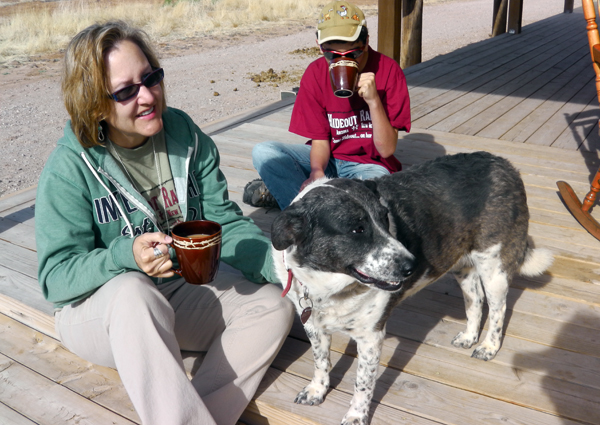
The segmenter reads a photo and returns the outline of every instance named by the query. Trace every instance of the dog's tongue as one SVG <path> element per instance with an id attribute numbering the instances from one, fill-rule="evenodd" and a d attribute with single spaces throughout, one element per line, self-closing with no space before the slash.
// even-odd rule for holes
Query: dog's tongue
<path id="1" fill-rule="evenodd" d="M 358 279 L 364 283 L 373 284 L 380 289 L 386 290 L 390 291 L 399 289 L 402 285 L 401 282 L 396 281 L 392 282 L 388 282 L 379 280 L 370 276 L 357 269 L 354 269 L 356 273 L 362 279 Z"/>
<path id="2" fill-rule="evenodd" d="M 389 282 L 377 281 L 373 284 L 379 288 L 385 290 L 396 290 L 401 288 L 401 282 Z"/>

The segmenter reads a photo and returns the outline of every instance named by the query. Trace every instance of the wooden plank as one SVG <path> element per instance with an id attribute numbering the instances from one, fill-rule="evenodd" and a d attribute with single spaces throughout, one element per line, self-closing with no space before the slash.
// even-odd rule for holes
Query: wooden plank
<path id="1" fill-rule="evenodd" d="M 547 320 L 549 325 L 543 327 L 545 332 L 552 333 L 554 327 L 559 329 L 567 324 L 577 329 L 571 338 L 585 340 L 589 334 L 593 334 L 600 328 L 600 305 L 597 293 L 591 300 L 571 300 L 548 293 L 525 290 L 512 285 L 507 298 L 507 308 L 510 312 L 506 325 L 506 334 L 515 337 L 539 343 L 546 343 L 543 336 L 539 335 L 528 321 Z M 419 313 L 430 314 L 435 313 L 435 318 L 443 314 L 447 320 L 461 319 L 459 323 L 465 323 L 464 306 L 462 292 L 451 276 L 445 276 L 439 282 L 402 303 L 401 308 Z M 598 351 L 593 349 L 594 341 L 584 342 L 585 346 L 576 345 L 576 352 L 595 358 L 594 365 L 600 365 L 600 355 Z M 581 376 L 581 382 L 592 387 L 600 389 L 600 379 L 595 379 L 588 381 L 588 376 Z M 537 284 L 517 276 L 515 280 L 519 283 L 528 282 L 524 285 L 533 288 L 537 286 L 543 287 L 542 283 Z M 572 350 L 574 348 L 561 341 L 553 346 L 563 349 Z M 552 276 L 545 276 L 549 281 Z"/>
<path id="2" fill-rule="evenodd" d="M 580 231 L 583 233 L 585 231 L 570 214 L 566 213 L 564 207 L 560 208 L 557 208 L 557 211 L 551 211 L 545 206 L 538 208 L 533 207 L 533 205 L 538 205 L 542 204 L 537 199 L 533 199 L 528 196 L 528 202 L 530 217 L 530 221 L 538 223 L 545 223 L 550 225 L 568 228 L 571 231 L 576 232 Z"/>
<path id="3" fill-rule="evenodd" d="M 495 120 L 491 122 L 476 135 L 483 137 L 501 139 L 508 131 L 522 120 L 526 116 L 532 112 L 546 100 L 550 99 L 553 96 L 570 80 L 576 78 L 584 78 L 585 74 L 589 76 L 589 59 L 587 53 L 581 60 L 576 62 L 559 76 L 546 84 L 533 94 L 513 106 L 513 108 L 504 113 Z M 504 102 L 510 102 L 510 98 Z"/>
<path id="4" fill-rule="evenodd" d="M 55 329 L 55 324 L 53 315 L 45 313 L 35 308 L 14 299 L 6 295 L 0 293 L 0 313 L 34 330 L 42 333 L 54 339 L 59 339 Z"/>
<path id="5" fill-rule="evenodd" d="M 528 383 L 539 395 L 543 394 L 544 389 L 550 382 L 546 380 L 548 371 L 554 380 L 551 386 L 573 396 L 583 393 L 592 392 L 585 396 L 591 402 L 597 397 L 600 359 L 568 349 L 545 346 L 533 341 L 517 337 L 508 333 L 504 337 L 502 346 L 491 366 L 487 364 L 479 365 L 475 362 L 466 360 L 463 366 L 479 370 L 485 376 Z M 429 332 L 423 341 L 415 340 L 431 347 L 423 350 L 433 353 L 433 349 L 444 350 L 468 360 L 471 349 L 465 350 L 454 347 L 449 343 L 451 337 L 464 329 L 465 324 L 455 317 L 449 309 L 436 311 L 428 310 L 417 311 L 416 306 L 407 306 L 398 313 L 406 329 L 398 330 L 403 336 L 411 339 L 420 338 L 423 332 Z M 515 355 L 522 358 L 523 363 L 535 363 L 535 367 L 527 367 L 516 376 L 510 369 L 515 367 Z M 570 323 L 566 322 L 561 331 L 569 332 L 572 328 Z M 440 353 L 433 358 L 441 359 L 445 356 Z M 458 362 L 460 357 L 455 357 Z M 483 384 L 479 382 L 475 386 Z"/>
<path id="6" fill-rule="evenodd" d="M 390 334 L 384 342 L 381 362 L 387 367 L 386 372 L 393 373 L 390 368 L 474 393 L 481 397 L 489 397 L 514 404 L 550 414 L 541 416 L 536 420 L 527 419 L 523 423 L 549 424 L 552 417 L 557 424 L 576 423 L 571 418 L 584 418 L 583 423 L 592 423 L 598 413 L 595 409 L 596 400 L 582 399 L 568 392 L 578 388 L 577 394 L 586 394 L 586 389 L 551 377 L 553 370 L 529 375 L 522 368 L 516 373 L 512 364 L 504 365 L 495 359 L 490 362 L 483 362 L 469 357 L 471 350 L 462 350 L 451 346 L 450 339 L 459 331 L 464 329 L 463 325 L 450 322 L 437 317 L 430 317 L 396 308 L 387 326 L 399 332 L 400 336 Z M 335 334 L 332 343 L 332 349 L 340 353 L 355 354 L 355 345 L 350 343 L 348 337 L 341 334 Z M 572 406 L 573 402 L 579 403 L 578 407 Z M 560 419 L 552 416 L 560 414 Z M 295 337 L 302 336 L 293 332 Z"/>
<path id="7" fill-rule="evenodd" d="M 512 354 L 500 351 L 498 360 L 483 362 L 469 357 L 471 350 L 457 349 L 451 346 L 450 340 L 458 331 L 463 330 L 464 326 L 436 318 L 428 319 L 422 315 L 396 308 L 397 316 L 389 319 L 401 333 L 404 339 L 400 345 L 392 339 L 385 339 L 384 358 L 391 366 L 402 367 L 404 371 L 501 400 L 552 414 L 559 414 L 562 418 L 587 423 L 594 423 L 598 420 L 597 399 L 597 391 L 556 378 L 559 374 L 553 370 L 544 370 L 540 373 L 531 373 L 523 367 L 523 360 L 510 357 L 504 365 L 501 361 L 505 355 Z M 555 350 L 547 347 L 539 346 L 531 355 L 540 352 Z M 415 338 L 423 338 L 425 334 L 427 339 L 425 344 L 414 343 Z M 568 328 L 560 331 L 568 332 Z M 515 366 L 518 370 L 515 374 Z"/>
<path id="8" fill-rule="evenodd" d="M 37 423 L 49 424 L 63 424 L 76 418 L 80 423 L 104 425 L 109 423 L 115 425 L 140 423 L 125 418 L 108 410 L 60 385 L 56 385 L 51 381 L 0 353 L 0 377 L 2 381 L 2 391 L 0 391 L 0 402 Z"/>
<path id="9" fill-rule="evenodd" d="M 596 122 L 584 141 L 580 146 L 580 152 L 590 152 L 595 154 L 599 145 L 600 147 L 600 133 L 599 122 Z"/>
<path id="10" fill-rule="evenodd" d="M 31 229 L 34 229 L 35 223 L 34 215 L 35 213 L 35 200 L 32 200 L 15 207 L 11 208 L 7 210 L 2 213 L 2 217 L 6 218 L 21 224 L 27 226 Z"/>
<path id="11" fill-rule="evenodd" d="M 557 31 L 564 31 L 571 21 L 558 15 L 527 25 L 527 31 L 518 38 L 513 38 L 502 36 L 485 39 L 473 44 L 462 47 L 448 55 L 441 55 L 420 64 L 415 65 L 405 70 L 405 75 L 422 74 L 428 71 L 432 68 L 439 68 L 442 64 L 446 65 L 467 59 L 481 58 L 485 58 L 492 52 L 497 52 L 509 44 L 514 46 L 520 43 L 526 44 L 530 42 L 534 39 L 545 38 Z"/>
<path id="12" fill-rule="evenodd" d="M 549 121 L 550 117 L 555 116 L 556 112 L 562 108 L 568 101 L 573 101 L 574 94 L 579 93 L 579 96 L 583 96 L 587 98 L 589 96 L 583 94 L 588 90 L 581 90 L 585 87 L 589 86 L 594 77 L 592 76 L 587 79 L 583 78 L 570 81 L 558 92 L 554 96 L 543 103 L 511 129 L 502 136 L 502 140 L 507 140 L 530 143 L 530 137 Z M 547 142 L 536 135 L 540 143 L 536 144 L 549 146 L 555 137 L 553 137 Z M 589 98 L 585 103 L 589 103 Z M 564 126 L 560 131 L 564 131 Z"/>
<path id="13" fill-rule="evenodd" d="M 34 231 L 31 226 L 17 222 L 8 218 L 0 217 L 0 239 L 21 247 L 32 250 L 36 250 L 35 242 L 33 237 Z"/>
<path id="14" fill-rule="evenodd" d="M 36 331 L 3 315 L 0 315 L 0 331 L 4 337 L 0 339 L 0 352 L 18 364 L 22 365 L 46 382 L 41 384 L 50 391 L 61 395 L 65 390 L 73 395 L 77 394 L 81 401 L 73 401 L 73 407 L 82 406 L 76 410 L 83 410 L 82 414 L 98 411 L 104 411 L 103 417 L 121 416 L 129 420 L 122 419 L 119 423 L 139 423 L 139 417 L 133 407 L 116 371 L 112 369 L 93 364 L 80 358 L 63 347 L 57 340 Z M 50 404 L 46 406 L 46 413 L 56 409 L 51 406 L 56 401 L 49 400 Z M 87 406 L 87 401 L 92 402 L 93 406 Z"/>
<path id="15" fill-rule="evenodd" d="M 593 97 L 590 102 L 579 111 L 575 111 L 571 113 L 567 111 L 563 111 L 564 118 L 568 125 L 566 129 L 555 139 L 551 146 L 563 149 L 580 149 L 594 152 L 599 144 L 600 138 L 598 134 L 598 121 L 600 118 L 600 109 L 598 105 L 597 97 Z M 587 142 L 585 146 L 583 142 Z"/>
<path id="16" fill-rule="evenodd" d="M 583 110 L 589 103 L 597 99 L 597 93 L 589 89 L 593 85 L 591 79 L 587 84 L 578 91 L 569 101 L 564 104 L 539 128 L 525 141 L 529 144 L 553 145 L 557 137 L 563 132 L 569 129 L 570 121 L 566 118 L 577 114 Z M 564 149 L 577 150 L 579 145 L 574 137 L 570 143 L 563 143 L 561 147 Z"/>
<path id="17" fill-rule="evenodd" d="M 4 211 L 35 199 L 36 191 L 38 186 L 33 186 L 7 195 L 0 198 L 0 213 L 3 213 Z"/>
<path id="18" fill-rule="evenodd" d="M 550 292 L 566 298 L 582 300 L 595 299 L 600 289 L 600 267 L 597 261 L 586 261 L 577 258 L 555 255 L 554 263 L 548 270 L 553 279 L 549 282 L 544 279 L 544 286 L 535 289 L 539 291 Z M 553 288 L 564 288 L 563 292 Z M 536 281 L 540 278 L 530 278 L 530 280 Z"/>
<path id="19" fill-rule="evenodd" d="M 448 55 L 441 55 L 420 64 L 415 65 L 404 70 L 410 89 L 423 85 L 429 86 L 438 78 L 450 73 L 463 72 L 460 68 L 469 65 L 476 65 L 485 66 L 522 47 L 543 39 L 550 41 L 557 37 L 564 37 L 568 35 L 567 26 L 554 24 L 545 19 L 527 27 L 528 31 L 520 37 L 512 38 L 503 36 L 486 39 L 459 49 Z"/>
<path id="20" fill-rule="evenodd" d="M 53 315 L 53 307 L 51 303 L 44 299 L 40 288 L 37 279 L 22 274 L 16 271 L 0 266 L 0 293 L 30 306 L 40 311 L 49 315 Z"/>
<path id="21" fill-rule="evenodd" d="M 23 274 L 33 279 L 37 279 L 37 273 L 38 265 L 36 252 L 19 246 L 16 246 L 10 243 L 0 239 L 0 266 L 10 269 Z M 31 235 L 32 239 L 35 236 Z"/>
<path id="22" fill-rule="evenodd" d="M 485 423 L 487 418 L 501 416 L 507 421 L 515 420 L 519 423 L 536 424 L 559 424 L 559 418 L 549 419 L 548 415 L 515 405 L 509 405 L 494 399 L 435 382 L 390 367 L 379 367 L 374 399 L 393 408 L 410 411 L 416 414 L 453 424 L 470 425 Z M 288 338 L 274 363 L 276 367 L 307 379 L 312 376 L 314 366 L 309 344 L 295 339 Z M 333 382 L 338 382 L 336 388 L 351 392 L 356 372 L 356 360 L 332 350 L 331 361 L 334 366 L 330 375 Z M 303 357 L 298 358 L 301 352 Z"/>
<path id="23" fill-rule="evenodd" d="M 462 71 L 439 76 L 436 85 L 446 90 L 442 95 L 441 91 L 414 95 L 411 90 L 411 115 L 415 126 L 422 128 L 427 128 L 437 121 L 430 117 L 427 121 L 419 119 L 434 111 L 446 105 L 450 105 L 465 94 L 473 91 L 486 93 L 499 87 L 497 79 L 502 77 L 505 81 L 507 72 L 519 75 L 514 69 L 519 69 L 524 72 L 537 66 L 543 69 L 549 69 L 547 61 L 555 64 L 560 62 L 560 59 L 567 55 L 565 47 L 572 44 L 572 39 L 577 37 L 571 34 L 561 39 L 556 35 L 549 36 L 559 41 L 554 45 L 548 44 L 541 40 L 534 41 L 521 50 L 512 48 L 508 49 L 504 54 L 499 53 L 494 62 L 488 66 L 478 63 L 476 69 L 471 73 Z"/>
<path id="24" fill-rule="evenodd" d="M 588 246 L 576 245 L 572 245 L 565 244 L 565 240 L 569 240 L 563 236 L 562 239 L 560 233 L 569 233 L 567 232 L 557 232 L 554 228 L 535 223 L 530 223 L 530 227 L 539 226 L 536 232 L 531 236 L 536 246 L 545 247 L 551 249 L 555 255 L 559 255 L 564 257 L 573 258 L 587 262 L 593 262 L 598 256 L 598 250 L 589 248 Z M 546 237 L 545 231 L 552 234 L 548 237 Z"/>
<path id="25" fill-rule="evenodd" d="M 589 177 L 588 171 L 582 168 L 583 161 L 579 164 L 573 164 L 561 161 L 557 154 L 562 151 L 554 151 L 554 158 L 534 157 L 524 157 L 518 150 L 519 145 L 515 146 L 516 150 L 508 146 L 502 151 L 482 145 L 476 146 L 470 146 L 466 143 L 461 146 L 457 146 L 453 144 L 443 144 L 444 154 L 453 154 L 463 152 L 467 152 L 486 151 L 505 158 L 509 160 L 519 169 L 522 174 L 528 174 L 547 177 L 548 184 L 555 188 L 555 183 L 557 179 L 566 179 L 573 180 L 582 184 L 589 186 Z M 427 141 L 417 140 L 413 142 L 400 145 L 401 150 L 398 156 L 404 161 L 408 160 L 411 163 L 423 162 L 423 161 L 436 158 L 441 152 L 439 145 L 433 144 Z"/>
<path id="26" fill-rule="evenodd" d="M 520 64 L 516 63 L 510 67 L 501 68 L 492 79 L 488 79 L 485 83 L 475 88 L 465 88 L 466 93 L 461 96 L 451 103 L 429 114 L 427 119 L 419 119 L 414 122 L 416 126 L 427 127 L 442 131 L 452 131 L 462 123 L 473 113 L 470 109 L 481 110 L 477 102 L 488 93 L 510 93 L 522 86 L 523 82 L 527 82 L 533 78 L 538 78 L 546 70 L 552 66 L 563 61 L 568 54 L 565 48 L 568 42 L 563 42 L 542 53 L 537 52 L 531 57 L 519 57 Z M 488 74 L 492 78 L 492 73 Z"/>
<path id="27" fill-rule="evenodd" d="M 476 136 L 464 135 L 442 132 L 430 129 L 414 128 L 410 134 L 400 134 L 398 145 L 401 150 L 415 141 L 424 142 L 431 144 L 439 151 L 441 149 L 445 151 L 445 147 L 452 146 L 464 147 L 473 150 L 486 150 L 501 155 L 512 152 L 525 158 L 534 158 L 538 157 L 543 159 L 554 160 L 558 158 L 565 163 L 578 164 L 583 168 L 589 163 L 597 159 L 594 155 L 587 152 L 581 152 L 567 151 L 546 146 L 534 145 L 530 145 L 523 143 L 517 143 L 505 140 L 500 140 Z M 396 153 L 403 152 L 397 150 Z"/>
<path id="28" fill-rule="evenodd" d="M 287 107 L 295 102 L 295 97 L 291 97 L 265 105 L 261 105 L 257 107 L 247 110 L 233 116 L 223 118 L 222 120 L 214 121 L 206 124 L 201 127 L 202 131 L 211 137 L 215 135 L 236 127 L 244 122 L 262 117 L 279 110 Z"/>
<path id="29" fill-rule="evenodd" d="M 468 84 L 479 84 L 476 80 L 489 71 L 483 67 L 475 65 L 466 65 L 459 68 L 461 72 L 448 72 L 448 70 L 443 74 L 439 74 L 432 82 L 425 85 L 414 87 L 414 83 L 410 82 L 408 85 L 411 104 L 411 119 L 414 121 L 432 110 L 438 105 L 442 105 L 448 102 L 447 97 L 451 100 L 458 96 L 453 90 Z"/>
<path id="30" fill-rule="evenodd" d="M 600 286 L 575 280 L 570 276 L 566 279 L 555 276 L 555 271 L 560 269 L 561 265 L 557 263 L 549 272 L 534 279 L 517 275 L 513 280 L 507 299 L 507 304 L 510 310 L 518 312 L 525 317 L 530 314 L 548 319 L 559 323 L 570 324 L 594 330 L 600 326 L 596 319 L 600 314 Z M 445 307 L 452 308 L 451 317 L 465 319 L 462 291 L 452 276 L 446 275 L 425 290 L 438 293 L 434 296 L 425 292 L 416 299 L 423 298 L 430 300 L 436 299 L 438 303 L 449 303 Z M 555 289 L 558 284 L 577 289 L 577 292 L 571 291 L 560 292 L 546 289 L 551 284 Z M 557 261 L 568 262 L 568 259 L 558 257 Z M 456 297 L 457 301 L 446 298 L 448 296 Z M 593 276 L 597 279 L 598 273 L 592 272 Z M 600 269 L 596 263 L 596 271 Z M 407 300 L 409 306 L 412 300 Z M 526 339 L 535 340 L 535 337 Z M 580 311 L 586 313 L 580 315 Z"/>
<path id="31" fill-rule="evenodd" d="M 565 70 L 558 67 L 553 67 L 541 74 L 536 71 L 525 74 L 515 84 L 504 86 L 488 94 L 469 106 L 468 110 L 462 110 L 472 116 L 452 131 L 456 133 L 478 135 L 485 128 L 499 118 L 510 111 L 521 111 L 520 104 L 532 96 L 541 103 L 537 90 L 552 87 L 555 91 L 574 78 L 587 67 L 589 59 L 582 57 L 577 53 L 575 53 L 565 60 L 571 63 L 571 57 L 580 57 L 574 64 Z M 516 87 L 514 91 L 509 91 Z"/>
<path id="32" fill-rule="evenodd" d="M 267 372 L 257 391 L 257 398 L 249 405 L 247 412 L 255 414 L 251 418 L 258 416 L 267 417 L 269 425 L 290 425 L 294 424 L 317 425 L 338 425 L 348 408 L 352 396 L 345 392 L 333 389 L 329 391 L 324 402 L 318 406 L 299 405 L 292 402 L 298 391 L 308 384 L 308 380 L 271 368 Z M 381 404 L 373 403 L 370 409 L 370 425 L 395 425 L 399 424 L 416 425 L 431 425 L 443 423 L 431 419 L 423 418 L 409 412 L 400 411 Z M 247 420 L 248 416 L 245 412 L 242 416 L 241 421 Z"/>
<path id="33" fill-rule="evenodd" d="M 247 140 L 251 142 L 262 142 L 272 140 L 290 144 L 304 144 L 308 139 L 290 132 L 286 129 L 269 127 L 256 123 L 245 123 L 237 128 L 229 131 L 226 133 L 227 138 L 237 138 L 243 141 Z"/>
<path id="34" fill-rule="evenodd" d="M 15 411 L 8 406 L 0 402 L 0 416 L 3 425 L 35 425 L 35 423 L 19 413 Z"/>
<path id="35" fill-rule="evenodd" d="M 253 124 L 265 126 L 271 128 L 275 128 L 279 129 L 288 130 L 290 123 L 291 117 L 278 114 L 274 114 L 262 118 L 252 122 Z"/>

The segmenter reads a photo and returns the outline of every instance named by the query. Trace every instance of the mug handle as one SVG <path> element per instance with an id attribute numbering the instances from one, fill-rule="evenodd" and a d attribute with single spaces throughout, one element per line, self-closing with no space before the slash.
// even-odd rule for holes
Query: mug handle
<path id="1" fill-rule="evenodd" d="M 176 269 L 172 267 L 170 270 L 170 271 L 174 271 L 173 272 L 181 277 L 183 277 L 182 270 L 181 268 Z M 154 243 L 154 247 L 158 245 L 158 243 Z M 171 244 L 164 244 L 166 245 L 170 247 L 171 247 Z"/>
<path id="2" fill-rule="evenodd" d="M 183 277 L 182 270 L 181 268 L 177 269 L 171 268 L 170 271 L 174 271 L 173 272 L 181 277 Z"/>

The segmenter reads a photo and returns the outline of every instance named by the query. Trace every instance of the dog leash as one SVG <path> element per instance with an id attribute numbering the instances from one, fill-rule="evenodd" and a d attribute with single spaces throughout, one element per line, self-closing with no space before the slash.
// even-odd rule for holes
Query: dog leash
<path id="1" fill-rule="evenodd" d="M 308 289 L 300 280 L 296 279 L 300 285 L 304 287 L 304 296 L 298 300 L 300 308 L 303 308 L 300 318 L 303 325 L 306 324 L 312 313 L 312 309 L 313 305 L 312 300 L 309 298 Z M 282 253 L 283 257 L 283 263 L 288 273 L 288 277 L 287 284 L 285 288 L 282 293 L 282 297 L 285 297 L 291 288 L 292 281 L 294 277 L 293 273 L 290 267 L 288 267 L 286 259 L 286 252 L 285 249 Z M 302 307 L 302 303 L 303 299 L 306 303 L 306 307 Z"/>

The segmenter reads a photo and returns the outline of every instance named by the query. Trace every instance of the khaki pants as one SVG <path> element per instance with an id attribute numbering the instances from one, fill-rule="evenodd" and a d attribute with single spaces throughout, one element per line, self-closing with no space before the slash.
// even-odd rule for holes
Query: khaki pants
<path id="1" fill-rule="evenodd" d="M 293 308 L 288 299 L 281 297 L 281 289 L 274 285 L 256 285 L 238 275 L 221 271 L 213 283 L 201 286 L 190 285 L 181 279 L 157 287 L 146 275 L 136 272 L 125 273 L 109 281 L 87 299 L 63 308 L 55 315 L 57 331 L 63 344 L 75 354 L 96 364 L 116 368 L 136 410 L 144 424 L 176 425 L 235 424 L 254 394 L 263 376 L 279 350 L 290 329 L 293 318 Z M 207 352 L 204 360 L 191 382 L 185 373 L 180 350 Z"/>

